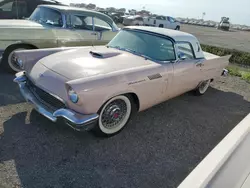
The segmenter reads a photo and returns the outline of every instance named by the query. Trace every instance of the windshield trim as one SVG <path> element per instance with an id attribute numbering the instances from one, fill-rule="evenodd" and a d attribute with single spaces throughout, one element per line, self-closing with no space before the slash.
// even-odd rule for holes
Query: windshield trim
<path id="1" fill-rule="evenodd" d="M 147 31 L 139 29 L 129 28 L 124 28 L 121 30 L 134 31 L 147 34 L 152 35 L 169 40 L 171 41 L 173 46 L 174 50 L 173 49 L 174 53 L 175 59 L 171 60 L 158 60 L 147 56 L 143 54 L 137 53 L 136 52 L 134 53 L 132 52 L 133 50 L 122 48 L 115 46 L 109 46 L 109 45 L 112 40 L 106 45 L 109 48 L 113 48 L 124 51 L 131 53 L 138 56 L 142 57 L 146 59 L 148 59 L 157 63 L 163 64 L 168 63 L 176 62 L 177 58 L 176 53 L 177 55 L 176 48 L 176 41 L 172 38 L 168 36 L 164 35 L 149 31 Z"/>

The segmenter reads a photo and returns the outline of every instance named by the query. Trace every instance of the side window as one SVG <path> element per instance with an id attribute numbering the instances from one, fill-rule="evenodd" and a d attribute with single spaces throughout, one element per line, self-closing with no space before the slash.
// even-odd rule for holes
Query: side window
<path id="1" fill-rule="evenodd" d="M 94 31 L 93 30 L 93 28 L 92 17 L 80 15 L 71 15 L 71 20 L 70 18 L 71 23 L 69 25 L 68 22 L 68 18 L 67 21 L 67 25 L 75 29 L 88 30 Z"/>
<path id="2" fill-rule="evenodd" d="M 101 19 L 94 17 L 94 25 L 95 31 L 101 31 L 112 30 L 111 26 L 105 21 Z"/>
<path id="3" fill-rule="evenodd" d="M 193 59 L 195 58 L 194 54 L 193 49 L 190 43 L 184 42 L 179 42 L 178 44 L 177 42 L 178 54 L 178 55 L 182 54 L 182 55 L 186 56 L 187 59 Z"/>
<path id="4" fill-rule="evenodd" d="M 9 12 L 12 11 L 12 6 L 14 2 L 15 1 L 11 1 L 9 2 L 8 2 L 2 5 L 0 5 L 0 10 L 5 12 Z"/>
<path id="5" fill-rule="evenodd" d="M 25 1 L 18 1 L 14 3 L 13 3 L 12 7 L 12 11 L 16 13 L 17 14 L 17 18 L 23 18 L 28 17 L 27 9 L 27 5 Z"/>
<path id="6" fill-rule="evenodd" d="M 175 19 L 171 17 L 168 17 L 168 21 L 171 21 L 169 22 L 174 23 L 175 21 Z"/>

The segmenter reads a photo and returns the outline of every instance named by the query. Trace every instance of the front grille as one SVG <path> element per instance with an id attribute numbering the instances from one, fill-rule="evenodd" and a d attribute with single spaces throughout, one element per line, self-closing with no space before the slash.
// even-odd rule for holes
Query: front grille
<path id="1" fill-rule="evenodd" d="M 26 84 L 27 86 L 30 90 L 40 102 L 49 107 L 53 109 L 54 110 L 62 108 L 65 108 L 65 104 L 60 100 L 43 90 L 36 86 L 33 82 L 28 79 L 27 78 Z"/>

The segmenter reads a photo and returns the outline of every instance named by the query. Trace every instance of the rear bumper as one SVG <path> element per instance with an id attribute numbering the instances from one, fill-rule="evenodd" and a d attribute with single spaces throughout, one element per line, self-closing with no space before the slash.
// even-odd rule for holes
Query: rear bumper
<path id="1" fill-rule="evenodd" d="M 58 122 L 58 119 L 63 119 L 67 125 L 76 130 L 79 131 L 89 130 L 93 128 L 97 122 L 99 117 L 98 114 L 92 114 L 88 115 L 77 113 L 70 109 L 64 108 L 53 110 L 40 101 L 27 86 L 26 83 L 27 78 L 24 73 L 17 73 L 16 78 L 15 77 L 14 82 L 18 83 L 20 90 L 21 93 L 27 102 L 30 102 L 38 112 L 50 120 L 54 122 Z"/>

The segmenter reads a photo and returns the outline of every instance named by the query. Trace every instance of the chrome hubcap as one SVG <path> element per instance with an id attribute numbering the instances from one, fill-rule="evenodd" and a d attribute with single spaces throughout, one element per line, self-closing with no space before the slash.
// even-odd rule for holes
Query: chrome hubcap
<path id="1" fill-rule="evenodd" d="M 8 61 L 9 65 L 12 69 L 16 71 L 20 71 L 21 69 L 21 68 L 18 63 L 17 61 L 17 57 L 14 55 L 14 51 L 15 52 L 19 50 L 24 50 L 20 48 L 21 49 L 17 49 L 13 51 L 9 54 Z"/>
<path id="2" fill-rule="evenodd" d="M 203 93 L 208 89 L 210 82 L 210 80 L 209 80 L 202 82 L 199 88 L 201 93 Z"/>
<path id="3" fill-rule="evenodd" d="M 122 100 L 119 99 L 119 100 L 112 101 L 105 109 L 101 118 L 102 123 L 105 128 L 110 129 L 111 129 L 118 126 L 122 122 L 126 115 L 127 111 L 127 107 L 126 103 Z"/>

